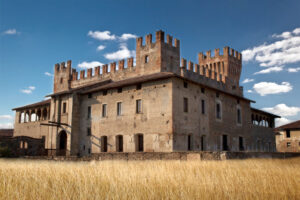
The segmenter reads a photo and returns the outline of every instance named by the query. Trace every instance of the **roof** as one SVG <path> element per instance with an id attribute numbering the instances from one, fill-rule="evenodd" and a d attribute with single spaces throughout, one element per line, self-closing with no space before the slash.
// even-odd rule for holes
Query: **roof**
<path id="1" fill-rule="evenodd" d="M 13 135 L 13 133 L 14 129 L 0 129 L 0 138 L 1 136 L 5 136 L 12 137 Z"/>
<path id="2" fill-rule="evenodd" d="M 49 99 L 42 101 L 27 105 L 20 107 L 14 108 L 11 110 L 18 110 L 26 108 L 29 108 L 41 106 L 45 105 L 50 104 L 51 100 L 52 99 Z"/>
<path id="3" fill-rule="evenodd" d="M 280 116 L 276 115 L 273 114 L 259 109 L 253 108 L 251 106 L 251 109 L 255 111 L 266 115 L 270 115 L 274 117 L 275 118 L 282 118 Z"/>
<path id="4" fill-rule="evenodd" d="M 277 131 L 289 129 L 300 129 L 300 120 L 293 122 L 282 126 L 278 127 L 275 129 L 273 130 Z"/>

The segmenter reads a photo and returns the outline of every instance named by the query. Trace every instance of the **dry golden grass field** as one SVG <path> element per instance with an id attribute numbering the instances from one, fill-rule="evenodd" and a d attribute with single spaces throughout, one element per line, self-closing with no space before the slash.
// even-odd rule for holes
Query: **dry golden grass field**
<path id="1" fill-rule="evenodd" d="M 267 199 L 300 199 L 300 158 L 284 160 L 259 159 L 220 161 L 102 161 L 80 162 L 35 161 L 25 160 L 0 159 L 0 199 L 56 199 L 156 199 Z"/>

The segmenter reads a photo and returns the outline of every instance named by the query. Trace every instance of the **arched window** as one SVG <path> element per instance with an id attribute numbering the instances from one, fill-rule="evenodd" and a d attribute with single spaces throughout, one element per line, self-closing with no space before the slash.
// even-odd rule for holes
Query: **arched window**
<path id="1" fill-rule="evenodd" d="M 48 109 L 44 108 L 42 114 L 42 118 L 43 120 L 47 120 L 48 116 L 47 110 Z"/>

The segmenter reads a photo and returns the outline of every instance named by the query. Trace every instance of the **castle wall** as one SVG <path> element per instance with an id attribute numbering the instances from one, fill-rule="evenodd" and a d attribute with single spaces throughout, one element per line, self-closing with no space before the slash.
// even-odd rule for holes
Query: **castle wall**
<path id="1" fill-rule="evenodd" d="M 286 135 L 286 131 L 280 131 L 278 135 L 276 135 L 276 148 L 278 152 L 300 152 L 300 130 L 290 130 L 290 137 L 287 137 Z"/>

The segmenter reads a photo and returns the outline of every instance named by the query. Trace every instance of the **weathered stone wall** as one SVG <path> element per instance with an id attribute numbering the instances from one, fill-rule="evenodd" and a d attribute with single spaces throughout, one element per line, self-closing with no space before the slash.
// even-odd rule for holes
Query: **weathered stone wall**
<path id="1" fill-rule="evenodd" d="M 300 152 L 300 130 L 290 130 L 290 137 L 287 137 L 286 135 L 286 131 L 280 131 L 279 134 L 276 135 L 276 148 L 278 152 Z"/>

